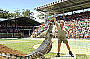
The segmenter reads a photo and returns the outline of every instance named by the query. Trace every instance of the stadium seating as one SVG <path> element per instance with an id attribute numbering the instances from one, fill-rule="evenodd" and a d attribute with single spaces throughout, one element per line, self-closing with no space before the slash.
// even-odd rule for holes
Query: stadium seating
<path id="1" fill-rule="evenodd" d="M 72 15 L 68 15 L 64 16 L 64 19 L 63 16 L 61 16 L 57 17 L 58 20 L 61 19 L 65 20 L 64 24 L 65 24 L 66 27 L 67 25 L 68 31 L 66 33 L 66 37 L 69 38 L 90 38 L 90 17 L 89 19 L 90 15 L 90 11 L 85 11 L 87 12 L 75 13 Z M 41 35 L 40 34 L 44 32 L 44 34 L 46 29 L 47 31 L 47 26 L 43 26 L 41 24 L 39 28 L 34 30 L 32 36 L 33 37 L 45 37 L 45 34 Z M 56 29 L 56 33 L 57 35 L 57 31 Z M 58 35 L 54 36 L 57 37 L 57 36 Z M 44 25 L 46 25 L 45 23 Z"/>

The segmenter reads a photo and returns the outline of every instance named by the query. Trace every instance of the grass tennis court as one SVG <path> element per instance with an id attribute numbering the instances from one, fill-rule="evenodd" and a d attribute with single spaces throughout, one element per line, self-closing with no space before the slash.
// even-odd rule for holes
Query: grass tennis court
<path id="1" fill-rule="evenodd" d="M 0 40 L 0 44 L 4 44 L 4 45 L 9 47 L 10 48 L 15 49 L 13 50 L 17 50 L 25 54 L 28 54 L 34 50 L 33 46 L 36 45 L 36 47 L 40 46 L 37 44 L 42 44 L 40 43 L 44 40 L 37 40 L 39 39 L 35 40 L 32 40 L 28 39 L 30 40 L 25 39 L 27 40 L 23 39 L 9 40 L 5 39 L 7 40 L 2 39 L 4 40 Z M 90 58 L 90 41 L 88 40 L 69 40 L 69 44 L 73 53 L 78 55 L 76 55 L 77 57 L 77 59 L 86 59 Z M 55 38 L 53 41 L 53 47 L 50 53 L 45 55 L 47 59 L 48 58 L 55 57 L 57 52 L 57 41 Z M 68 50 L 66 48 L 65 44 L 62 43 L 61 51 L 62 55 L 64 54 L 68 55 Z"/>

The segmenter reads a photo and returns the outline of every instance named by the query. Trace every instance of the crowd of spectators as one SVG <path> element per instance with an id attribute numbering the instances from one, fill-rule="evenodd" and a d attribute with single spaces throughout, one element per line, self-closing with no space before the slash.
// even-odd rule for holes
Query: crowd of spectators
<path id="1" fill-rule="evenodd" d="M 66 21 L 65 22 L 65 26 L 69 27 L 68 28 L 67 34 L 66 34 L 68 38 L 89 38 L 90 36 L 90 19 L 84 19 L 83 21 L 79 20 Z"/>
<path id="2" fill-rule="evenodd" d="M 71 15 L 60 16 L 56 18 L 59 19 L 61 19 L 62 21 L 62 19 L 66 21 L 74 20 L 78 20 L 89 19 L 90 17 L 90 11 L 86 11 L 86 12 L 75 13 L 75 12 Z"/>
<path id="3" fill-rule="evenodd" d="M 76 13 L 72 15 L 67 15 L 63 17 L 62 16 L 60 16 L 56 19 L 61 20 L 62 19 L 64 20 L 64 24 L 67 27 L 68 31 L 66 31 L 66 36 L 67 38 L 90 38 L 90 11 L 87 11 L 87 12 Z M 45 30 L 47 30 L 47 28 L 48 27 L 47 24 L 41 25 L 41 26 L 39 26 L 39 28 L 36 29 L 33 31 L 32 37 L 45 37 Z M 55 33 L 56 33 L 56 36 L 55 37 L 57 37 L 57 29 Z M 42 35 L 41 33 L 43 33 Z M 40 34 L 41 34 L 41 35 Z"/>

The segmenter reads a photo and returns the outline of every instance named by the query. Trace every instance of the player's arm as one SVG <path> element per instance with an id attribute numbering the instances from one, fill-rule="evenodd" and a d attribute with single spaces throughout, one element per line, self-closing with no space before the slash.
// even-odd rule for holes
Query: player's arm
<path id="1" fill-rule="evenodd" d="M 58 27 L 58 22 L 57 24 L 56 18 L 54 18 L 54 22 L 57 27 Z"/>

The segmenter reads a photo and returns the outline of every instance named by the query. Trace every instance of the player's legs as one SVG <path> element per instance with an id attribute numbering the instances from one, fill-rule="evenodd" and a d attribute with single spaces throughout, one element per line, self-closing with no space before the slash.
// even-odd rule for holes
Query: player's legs
<path id="1" fill-rule="evenodd" d="M 60 49 L 62 40 L 58 39 L 58 52 L 56 56 L 56 57 L 60 57 Z"/>
<path id="2" fill-rule="evenodd" d="M 68 41 L 65 37 L 63 40 L 63 43 L 65 43 L 67 47 L 67 48 L 70 52 L 70 47 L 68 43 Z"/>
<path id="3" fill-rule="evenodd" d="M 65 38 L 63 38 L 63 43 L 65 43 L 67 47 L 67 48 L 70 52 L 70 47 L 68 43 L 68 40 Z"/>
<path id="4" fill-rule="evenodd" d="M 69 49 L 69 54 L 73 57 L 74 57 L 71 50 L 70 49 L 70 45 L 69 47 L 68 43 L 65 43 L 67 47 L 68 51 Z"/>
<path id="5" fill-rule="evenodd" d="M 67 48 L 70 52 L 70 45 L 69 47 L 68 43 L 65 43 L 67 47 Z"/>
<path id="6" fill-rule="evenodd" d="M 58 43 L 58 54 L 60 51 L 61 43 Z"/>
<path id="7" fill-rule="evenodd" d="M 66 38 L 62 41 L 66 44 L 68 51 L 69 49 L 69 54 L 73 57 L 74 57 L 71 50 L 70 51 L 70 47 Z"/>

